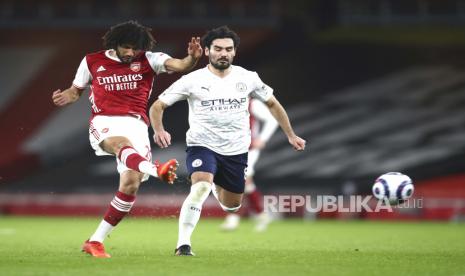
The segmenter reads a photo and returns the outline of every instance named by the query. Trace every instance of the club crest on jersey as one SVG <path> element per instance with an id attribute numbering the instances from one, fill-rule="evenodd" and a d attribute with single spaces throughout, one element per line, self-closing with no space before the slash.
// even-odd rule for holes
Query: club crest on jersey
<path id="1" fill-rule="evenodd" d="M 245 92 L 247 89 L 247 88 L 246 84 L 242 82 L 238 82 L 236 85 L 236 87 L 237 91 L 241 92 Z"/>
<path id="2" fill-rule="evenodd" d="M 134 62 L 130 64 L 130 68 L 133 72 L 137 72 L 140 71 L 141 67 L 141 63 L 139 62 Z"/>
<path id="3" fill-rule="evenodd" d="M 109 128 L 103 128 L 101 132 L 103 133 L 107 133 L 109 130 Z"/>

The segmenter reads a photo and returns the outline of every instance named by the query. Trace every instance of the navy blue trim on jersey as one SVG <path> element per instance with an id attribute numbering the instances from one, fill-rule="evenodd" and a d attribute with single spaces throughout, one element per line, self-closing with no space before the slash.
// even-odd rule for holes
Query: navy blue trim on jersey
<path id="1" fill-rule="evenodd" d="M 193 173 L 199 171 L 212 173 L 214 176 L 214 183 L 228 191 L 240 194 L 244 192 L 245 182 L 245 173 L 247 166 L 248 153 L 245 153 L 237 155 L 228 156 L 219 154 L 207 148 L 198 146 L 187 147 L 186 153 L 187 151 L 186 163 L 189 176 Z"/>

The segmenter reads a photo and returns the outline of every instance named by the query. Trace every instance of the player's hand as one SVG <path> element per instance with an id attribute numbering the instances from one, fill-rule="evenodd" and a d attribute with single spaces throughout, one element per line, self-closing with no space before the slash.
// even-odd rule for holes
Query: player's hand
<path id="1" fill-rule="evenodd" d="M 52 95 L 52 99 L 54 104 L 59 107 L 64 106 L 73 102 L 69 94 L 68 93 L 64 93 L 59 89 L 55 91 L 54 91 Z"/>
<path id="2" fill-rule="evenodd" d="M 169 132 L 162 130 L 164 131 L 158 131 L 160 132 L 155 131 L 154 138 L 155 143 L 161 148 L 167 148 L 170 144 L 171 146 L 171 136 Z"/>
<path id="3" fill-rule="evenodd" d="M 200 43 L 200 37 L 192 37 L 190 42 L 188 44 L 188 55 L 197 60 L 202 56 L 203 52 L 203 50 Z"/>
<path id="4" fill-rule="evenodd" d="M 298 151 L 303 151 L 305 149 L 306 141 L 303 139 L 295 135 L 293 136 L 288 138 L 289 143 L 293 146 L 294 149 Z"/>
<path id="5" fill-rule="evenodd" d="M 253 139 L 251 144 L 251 148 L 254 149 L 262 150 L 266 146 L 266 142 L 262 140 L 257 138 L 258 139 Z"/>

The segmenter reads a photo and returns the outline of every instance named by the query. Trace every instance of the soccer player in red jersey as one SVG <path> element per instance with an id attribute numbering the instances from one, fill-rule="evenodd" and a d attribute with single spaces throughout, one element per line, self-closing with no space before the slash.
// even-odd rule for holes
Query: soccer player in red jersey
<path id="1" fill-rule="evenodd" d="M 150 175 L 172 184 L 176 177 L 177 161 L 173 159 L 161 164 L 152 163 L 148 129 L 147 104 L 151 93 L 155 75 L 166 72 L 183 72 L 192 69 L 202 55 L 202 49 L 198 37 L 192 37 L 187 49 L 188 55 L 182 59 L 173 58 L 164 53 L 151 51 L 156 42 L 151 33 L 151 29 L 141 25 L 135 21 L 129 21 L 114 26 L 104 35 L 103 40 L 104 50 L 86 55 L 81 62 L 71 87 L 63 91 L 57 90 L 53 92 L 52 99 L 54 104 L 61 107 L 76 102 L 86 87 L 90 87 L 89 99 L 92 106 L 92 114 L 90 120 L 89 135 L 90 143 L 97 155 L 111 155 L 116 156 L 117 168 L 120 175 L 119 188 L 100 224 L 95 232 L 83 245 L 83 251 L 95 257 L 110 258 L 109 254 L 104 251 L 103 242 L 105 238 L 130 210 L 135 201 L 136 194 L 141 183 L 147 180 Z"/>

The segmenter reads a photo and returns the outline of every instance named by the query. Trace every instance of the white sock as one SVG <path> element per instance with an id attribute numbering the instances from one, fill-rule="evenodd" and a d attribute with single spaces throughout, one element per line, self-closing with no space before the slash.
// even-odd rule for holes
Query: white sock
<path id="1" fill-rule="evenodd" d="M 89 241 L 97 241 L 103 243 L 104 239 L 109 235 L 112 230 L 113 230 L 114 226 L 110 224 L 104 220 L 102 220 L 94 234 L 90 237 Z"/>
<path id="2" fill-rule="evenodd" d="M 156 167 L 154 164 L 148 161 L 143 161 L 139 164 L 138 168 L 139 167 L 140 172 L 147 174 L 148 174 L 154 177 L 158 177 L 158 175 Z"/>
<path id="3" fill-rule="evenodd" d="M 180 212 L 179 221 L 179 234 L 176 249 L 182 245 L 191 245 L 191 236 L 200 218 L 202 206 L 204 202 L 208 197 L 210 193 L 211 189 L 211 184 L 207 182 L 201 181 L 192 185 L 190 193 L 185 200 L 183 204 Z"/>

